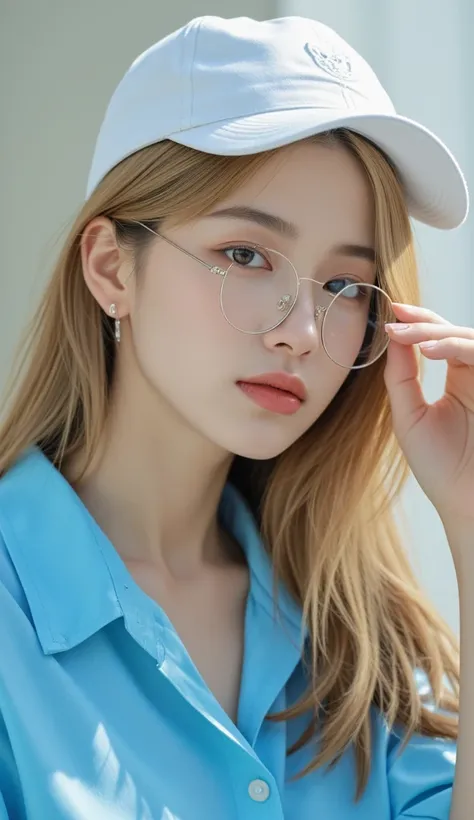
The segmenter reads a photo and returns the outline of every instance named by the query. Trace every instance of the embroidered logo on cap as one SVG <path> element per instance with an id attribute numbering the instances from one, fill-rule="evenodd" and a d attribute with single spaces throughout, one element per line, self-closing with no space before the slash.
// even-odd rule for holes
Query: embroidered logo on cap
<path id="1" fill-rule="evenodd" d="M 329 74 L 341 80 L 347 80 L 353 77 L 353 69 L 351 61 L 347 55 L 336 53 L 329 48 L 324 50 L 315 46 L 308 42 L 304 48 L 318 66 Z"/>

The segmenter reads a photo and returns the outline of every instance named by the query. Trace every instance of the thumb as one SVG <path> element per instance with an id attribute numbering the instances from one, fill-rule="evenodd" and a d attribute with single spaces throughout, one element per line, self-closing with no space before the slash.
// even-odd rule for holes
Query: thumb
<path id="1" fill-rule="evenodd" d="M 394 432 L 401 441 L 423 416 L 428 406 L 425 400 L 419 378 L 419 366 L 415 349 L 412 345 L 403 345 L 391 340 L 387 352 L 387 359 L 384 376 L 391 407 Z"/>

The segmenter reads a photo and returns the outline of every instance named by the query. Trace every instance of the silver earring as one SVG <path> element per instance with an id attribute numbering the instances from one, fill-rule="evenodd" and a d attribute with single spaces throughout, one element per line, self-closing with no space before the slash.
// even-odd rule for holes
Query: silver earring
<path id="1" fill-rule="evenodd" d="M 110 305 L 109 314 L 113 317 L 115 317 L 115 339 L 117 343 L 120 343 L 121 337 L 121 323 L 119 318 L 117 318 L 117 309 L 114 303 Z"/>

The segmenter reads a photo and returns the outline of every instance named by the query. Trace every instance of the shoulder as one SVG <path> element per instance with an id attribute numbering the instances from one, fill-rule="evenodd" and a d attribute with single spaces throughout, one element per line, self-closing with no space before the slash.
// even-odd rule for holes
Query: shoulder
<path id="1" fill-rule="evenodd" d="M 20 674 L 20 667 L 25 673 L 31 660 L 31 654 L 40 652 L 40 644 L 33 615 L 28 600 L 27 594 L 18 574 L 4 538 L 0 531 L 0 644 L 2 648 L 0 655 L 0 713 L 4 702 L 4 698 L 14 693 L 16 676 Z M 2 693 L 2 684 L 7 689 Z M 13 683 L 13 690 L 9 689 Z"/>
<path id="2" fill-rule="evenodd" d="M 61 584 L 58 572 L 59 560 L 67 561 L 71 527 L 74 532 L 72 492 L 40 450 L 31 448 L 0 478 L 0 639 L 3 651 L 0 660 L 0 673 L 4 671 L 5 645 L 19 658 L 29 651 L 36 651 L 39 643 L 45 651 L 50 647 L 61 645 L 58 636 L 52 632 L 51 613 L 57 598 L 67 601 L 67 596 L 61 596 Z"/>
<path id="3" fill-rule="evenodd" d="M 28 553 L 30 549 L 34 553 L 36 538 L 35 512 L 31 499 L 35 491 L 32 479 L 32 469 L 35 458 L 31 455 L 26 455 L 0 478 L 0 630 L 8 608 L 12 617 L 14 612 L 21 613 L 31 621 L 28 590 L 28 567 L 31 563 Z"/>
<path id="4" fill-rule="evenodd" d="M 0 818 L 18 817 L 23 805 L 22 786 L 16 760 L 15 746 L 21 745 L 24 726 L 28 726 L 31 734 L 31 706 L 34 702 L 35 690 L 40 683 L 42 653 L 28 599 L 9 550 L 7 541 L 1 527 L 2 514 L 6 512 L 0 501 L 0 710 Z"/>
<path id="5" fill-rule="evenodd" d="M 396 726 L 389 729 L 381 713 L 375 712 L 376 739 L 375 748 L 387 777 L 392 813 L 393 818 L 429 818 L 433 820 L 448 820 L 450 811 L 456 761 L 456 742 L 448 739 L 414 734 L 407 740 L 404 729 Z M 420 694 L 427 695 L 431 692 L 426 675 L 416 672 L 416 679 Z"/>

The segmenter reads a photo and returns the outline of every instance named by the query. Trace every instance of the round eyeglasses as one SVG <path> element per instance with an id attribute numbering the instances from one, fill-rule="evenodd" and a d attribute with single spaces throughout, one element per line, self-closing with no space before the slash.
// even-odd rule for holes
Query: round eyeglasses
<path id="1" fill-rule="evenodd" d="M 329 358 L 336 364 L 344 368 L 353 370 L 367 367 L 379 359 L 388 347 L 389 339 L 385 329 L 386 322 L 396 322 L 390 297 L 379 286 L 344 277 L 335 278 L 323 283 L 307 277 L 300 277 L 291 261 L 280 252 L 254 243 L 231 246 L 234 258 L 226 268 L 209 264 L 142 222 L 135 222 L 207 268 L 210 272 L 221 277 L 220 308 L 227 322 L 238 331 L 253 335 L 266 333 L 276 328 L 289 316 L 297 301 L 302 282 L 308 282 L 312 292 L 315 319 L 320 320 L 322 345 Z"/>

